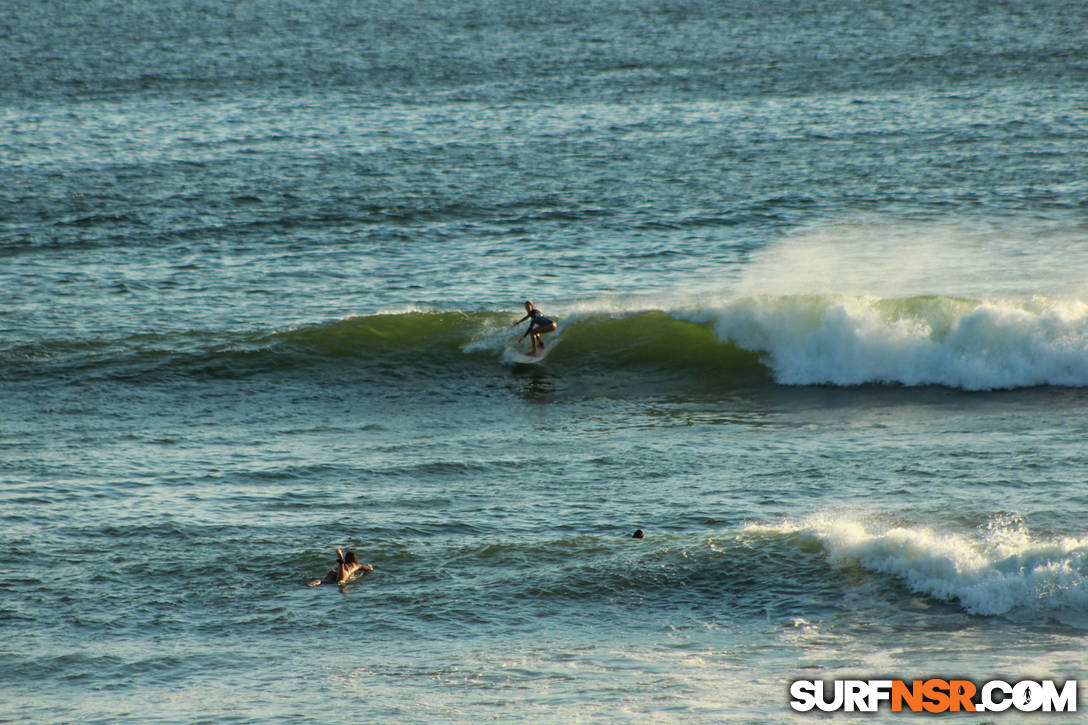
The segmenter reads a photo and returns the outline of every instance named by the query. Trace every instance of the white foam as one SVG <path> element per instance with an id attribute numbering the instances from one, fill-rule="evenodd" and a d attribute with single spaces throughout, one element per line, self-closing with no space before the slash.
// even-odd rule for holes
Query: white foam
<path id="1" fill-rule="evenodd" d="M 462 351 L 469 353 L 485 351 L 498 352 L 514 347 L 520 333 L 515 331 L 511 326 L 501 325 L 503 326 L 486 327 L 477 332 L 473 339 L 461 347 Z"/>
<path id="2" fill-rule="evenodd" d="M 913 591 L 943 600 L 958 601 L 970 614 L 999 615 L 1021 610 L 1047 613 L 1068 612 L 1079 614 L 1088 610 L 1088 537 L 1033 538 L 1019 518 L 996 518 L 980 530 L 969 532 L 946 532 L 919 525 L 883 527 L 846 516 L 816 515 L 799 524 L 784 523 L 777 526 L 749 525 L 744 531 L 754 534 L 799 534 L 820 544 L 833 566 L 857 565 L 869 571 L 894 576 Z"/>
<path id="3" fill-rule="evenodd" d="M 950 298 L 885 299 L 872 296 L 827 295 L 743 298 L 712 308 L 673 312 L 676 317 L 712 324 L 719 338 L 752 351 L 764 352 L 778 381 L 785 384 L 822 384 L 849 385 L 890 382 L 912 385 L 936 384 L 972 390 L 1001 389 L 1043 385 L 1088 386 L 1088 304 L 1078 299 L 1061 300 L 1038 298 L 969 301 Z"/>
<path id="4" fill-rule="evenodd" d="M 1076 217 L 947 217 L 928 221 L 861 216 L 798 228 L 752 256 L 743 279 L 724 296 L 701 306 L 701 319 L 713 323 L 720 337 L 754 351 L 765 352 L 778 380 L 784 383 L 853 385 L 874 382 L 896 382 L 908 385 L 938 384 L 969 389 L 1000 389 L 1050 384 L 1072 386 L 1088 386 L 1088 293 L 1088 228 Z M 928 305 L 906 303 L 926 299 L 936 300 Z"/>

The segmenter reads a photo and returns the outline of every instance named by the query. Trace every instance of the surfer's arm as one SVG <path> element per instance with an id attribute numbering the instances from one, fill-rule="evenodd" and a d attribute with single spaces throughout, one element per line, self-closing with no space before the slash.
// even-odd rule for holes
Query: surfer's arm
<path id="1" fill-rule="evenodd" d="M 530 319 L 533 315 L 527 315 L 512 324 L 514 325 L 511 326 L 515 326 L 520 324 L 526 320 Z"/>
<path id="2" fill-rule="evenodd" d="M 337 582 L 336 571 L 334 568 L 328 572 L 324 578 L 320 579 L 316 579 L 309 582 L 307 586 L 317 586 L 323 584 Z"/>

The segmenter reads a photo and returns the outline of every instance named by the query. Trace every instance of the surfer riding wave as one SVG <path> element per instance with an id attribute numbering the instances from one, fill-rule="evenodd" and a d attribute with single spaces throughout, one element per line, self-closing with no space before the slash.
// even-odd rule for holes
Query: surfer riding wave
<path id="1" fill-rule="evenodd" d="M 532 348 L 529 355 L 536 355 L 538 347 L 543 350 L 545 346 L 540 337 L 541 334 L 556 331 L 557 323 L 553 320 L 543 315 L 534 305 L 532 301 L 525 301 L 526 316 L 515 322 L 513 327 L 527 320 L 531 321 L 526 331 L 518 341 L 522 340 L 527 336 L 531 338 Z"/>

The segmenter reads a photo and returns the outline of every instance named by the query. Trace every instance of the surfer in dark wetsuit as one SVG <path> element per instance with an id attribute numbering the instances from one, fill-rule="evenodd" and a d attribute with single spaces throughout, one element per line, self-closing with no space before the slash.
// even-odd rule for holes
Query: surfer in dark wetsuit
<path id="1" fill-rule="evenodd" d="M 525 301 L 526 316 L 517 321 L 514 325 L 515 326 L 526 320 L 530 320 L 529 326 L 520 339 L 530 336 L 532 347 L 529 355 L 535 355 L 539 346 L 542 350 L 545 346 L 540 337 L 541 334 L 557 330 L 557 323 L 543 315 L 540 310 L 536 309 L 531 301 Z"/>

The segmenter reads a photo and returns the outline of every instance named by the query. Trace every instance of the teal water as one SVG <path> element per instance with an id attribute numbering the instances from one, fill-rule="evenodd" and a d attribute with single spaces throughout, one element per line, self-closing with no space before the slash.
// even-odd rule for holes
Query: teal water
<path id="1" fill-rule="evenodd" d="M 0 345 L 0 618 L 7 638 L 0 664 L 0 719 L 15 722 L 777 722 L 812 719 L 789 710 L 788 684 L 797 678 L 1083 679 L 1088 610 L 1088 493 L 1083 480 L 1088 413 L 1088 69 L 1085 7 L 1069 2 L 952 7 L 930 3 L 830 3 L 383 3 L 9 3 L 0 42 Z M 509 363 L 526 297 L 560 322 L 541 365 Z M 377 569 L 346 589 L 304 586 L 330 568 L 339 545 Z M 995 721 L 1053 721 L 1054 716 L 1008 713 Z"/>

